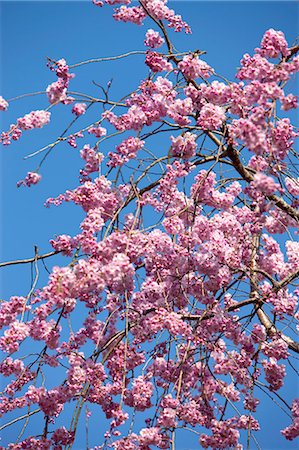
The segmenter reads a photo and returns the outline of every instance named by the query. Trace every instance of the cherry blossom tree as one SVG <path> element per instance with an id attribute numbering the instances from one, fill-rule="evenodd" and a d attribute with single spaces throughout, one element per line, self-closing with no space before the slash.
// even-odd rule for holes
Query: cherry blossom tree
<path id="1" fill-rule="evenodd" d="M 298 206 L 299 183 L 295 140 L 299 134 L 289 117 L 289 111 L 297 108 L 297 98 L 289 89 L 289 83 L 299 70 L 299 44 L 287 42 L 282 31 L 268 29 L 252 55 L 244 54 L 234 81 L 227 80 L 210 67 L 205 51 L 179 52 L 172 43 L 172 33 L 192 33 L 189 25 L 163 0 L 141 0 L 134 5 L 128 0 L 94 1 L 96 8 L 113 6 L 115 20 L 147 25 L 142 56 L 150 74 L 122 99 L 110 98 L 111 83 L 101 89 L 102 95 L 98 97 L 72 91 L 72 81 L 77 68 L 103 59 L 89 60 L 74 64 L 63 59 L 47 59 L 54 81 L 45 89 L 48 104 L 43 110 L 35 109 L 16 120 L 1 136 L 2 145 L 8 146 L 33 129 L 47 126 L 54 108 L 59 105 L 72 112 L 73 118 L 63 133 L 29 156 L 41 159 L 38 168 L 27 173 L 17 186 L 28 187 L 41 183 L 48 156 L 54 148 L 65 143 L 79 150 L 82 161 L 78 186 L 47 200 L 46 206 L 53 207 L 69 202 L 78 206 L 84 214 L 78 234 L 53 236 L 50 242 L 53 251 L 24 259 L 1 263 L 0 267 L 32 263 L 34 275 L 30 293 L 1 300 L 0 312 L 2 358 L 0 372 L 5 381 L 1 397 L 0 414 L 7 419 L 0 429 L 22 425 L 21 433 L 4 449 L 68 449 L 75 447 L 83 417 L 86 424 L 101 418 L 96 449 L 134 450 L 175 449 L 177 433 L 195 433 L 199 448 L 226 449 L 258 448 L 258 430 L 264 425 L 255 418 L 263 395 L 267 395 L 289 415 L 289 426 L 279 431 L 289 442 L 299 436 L 299 398 L 289 404 L 279 393 L 290 371 L 294 371 L 299 352 L 299 344 L 296 340 L 298 289 L 295 284 L 299 275 Z M 58 254 L 63 255 L 62 264 L 52 266 L 46 285 L 39 285 L 39 266 Z M 80 121 L 96 103 L 102 107 L 96 118 L 82 128 Z M 0 97 L 0 108 L 4 113 L 10 105 L 5 98 Z M 33 431 L 35 418 L 40 417 L 41 429 Z M 107 59 L 130 57 L 132 52 Z M 113 142 L 112 150 L 107 152 L 108 142 Z"/>

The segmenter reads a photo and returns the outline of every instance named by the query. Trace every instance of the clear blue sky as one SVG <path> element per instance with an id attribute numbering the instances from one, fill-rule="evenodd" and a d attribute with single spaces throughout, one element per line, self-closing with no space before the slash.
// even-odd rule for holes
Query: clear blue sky
<path id="1" fill-rule="evenodd" d="M 130 24 L 116 23 L 111 17 L 112 11 L 111 7 L 97 8 L 88 1 L 80 2 L 63 1 L 17 2 L 0 2 L 1 14 L 1 93 L 6 99 L 25 93 L 44 90 L 56 78 L 45 66 L 46 55 L 56 59 L 64 57 L 70 64 L 95 57 L 116 55 L 133 50 L 144 50 L 143 41 L 147 25 L 140 27 Z M 29 170 L 34 170 L 39 162 L 39 158 L 23 161 L 23 157 L 46 144 L 63 130 L 71 118 L 71 111 L 59 108 L 51 125 L 35 132 L 27 132 L 19 142 L 1 150 L 1 207 L 2 211 L 1 238 L 1 261 L 33 256 L 33 246 L 37 245 L 42 253 L 50 250 L 49 239 L 56 234 L 77 234 L 81 212 L 69 205 L 59 208 L 45 209 L 42 204 L 48 197 L 57 195 L 68 188 L 76 186 L 78 169 L 82 166 L 77 150 L 67 146 L 57 147 L 41 171 L 44 182 L 30 189 L 16 188 L 16 182 L 24 177 Z M 294 1 L 225 2 L 176 1 L 171 5 L 191 25 L 193 35 L 172 34 L 177 48 L 183 51 L 202 49 L 207 51 L 206 60 L 219 73 L 232 80 L 241 57 L 246 52 L 251 53 L 258 44 L 265 30 L 271 27 L 282 30 L 291 44 L 299 33 L 298 18 L 298 3 Z M 148 72 L 142 61 L 141 55 L 119 62 L 95 64 L 77 69 L 75 78 L 71 83 L 71 89 L 97 94 L 98 90 L 91 81 L 104 85 L 113 77 L 112 98 L 117 99 L 134 88 L 141 78 L 145 78 Z M 271 401 L 266 400 L 260 413 L 266 426 L 257 438 L 263 450 L 295 449 L 296 445 L 280 438 L 279 427 L 288 425 L 289 421 Z M 13 294 L 26 294 L 30 288 L 30 267 L 22 267 L 1 269 L 1 296 L 7 298 Z M 7 113 L 0 115 L 1 129 L 7 129 L 16 119 L 32 109 L 42 109 L 48 105 L 45 96 L 38 96 L 12 103 Z M 288 399 L 299 389 L 294 378 L 291 385 L 286 387 L 285 394 Z M 187 437 L 178 444 L 178 450 L 189 450 L 195 447 Z"/>

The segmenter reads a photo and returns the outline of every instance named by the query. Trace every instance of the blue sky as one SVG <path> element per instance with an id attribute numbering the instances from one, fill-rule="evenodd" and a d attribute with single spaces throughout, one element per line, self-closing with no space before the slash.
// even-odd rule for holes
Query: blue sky
<path id="1" fill-rule="evenodd" d="M 116 23 L 111 17 L 112 11 L 111 7 L 97 8 L 88 1 L 41 2 L 8 2 L 0 2 L 1 22 L 1 54 L 0 93 L 7 99 L 26 93 L 43 90 L 56 78 L 45 65 L 46 56 L 56 59 L 64 57 L 70 64 L 95 57 L 115 55 L 134 50 L 144 50 L 143 41 L 147 23 L 142 28 L 129 24 Z M 33 246 L 38 245 L 41 254 L 51 250 L 48 241 L 56 234 L 77 234 L 79 221 L 83 217 L 79 209 L 68 205 L 58 208 L 45 209 L 43 205 L 45 200 L 77 185 L 79 169 L 82 165 L 78 155 L 80 147 L 74 149 L 66 145 L 56 148 L 41 171 L 44 180 L 38 186 L 28 189 L 16 189 L 16 182 L 24 177 L 29 170 L 35 170 L 40 158 L 23 160 L 24 156 L 38 149 L 46 144 L 63 130 L 72 117 L 70 109 L 58 108 L 52 124 L 42 130 L 25 133 L 19 142 L 1 150 L 1 210 L 2 214 L 1 233 L 1 261 L 23 258 L 33 256 Z M 282 30 L 291 44 L 298 34 L 298 3 L 294 1 L 225 2 L 175 1 L 171 6 L 191 25 L 193 35 L 171 34 L 178 49 L 184 51 L 199 49 L 208 52 L 204 59 L 219 73 L 232 80 L 240 59 L 245 52 L 251 53 L 258 44 L 265 30 L 271 27 Z M 142 63 L 142 56 L 135 56 L 122 61 L 89 65 L 77 69 L 75 78 L 71 83 L 71 89 L 97 94 L 98 88 L 91 81 L 104 85 L 113 77 L 111 96 L 116 100 L 134 89 L 140 79 L 147 76 L 148 70 Z M 258 437 L 262 450 L 295 449 L 295 444 L 287 442 L 279 436 L 279 424 L 287 425 L 290 421 L 267 399 L 260 414 L 266 418 L 266 427 Z M 30 266 L 1 269 L 1 295 L 6 298 L 13 294 L 25 295 L 30 289 Z M 42 95 L 23 99 L 11 104 L 8 112 L 0 116 L 1 129 L 7 129 L 11 123 L 32 109 L 44 109 L 47 105 L 46 97 Z M 291 385 L 286 387 L 285 394 L 289 399 L 299 389 L 294 378 Z M 192 443 L 185 440 L 178 444 L 178 450 L 192 449 Z M 88 118 L 84 116 L 81 124 L 87 123 Z M 64 263 L 57 257 L 56 263 Z M 46 280 L 46 272 L 40 278 Z"/>

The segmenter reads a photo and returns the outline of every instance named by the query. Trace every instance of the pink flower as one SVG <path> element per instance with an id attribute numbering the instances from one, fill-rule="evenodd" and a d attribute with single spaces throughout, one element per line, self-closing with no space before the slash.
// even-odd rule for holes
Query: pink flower
<path id="1" fill-rule="evenodd" d="M 177 32 L 185 30 L 186 34 L 191 33 L 191 30 L 187 23 L 183 21 L 180 15 L 175 14 L 174 10 L 170 9 L 167 5 L 167 0 L 146 0 L 146 7 L 150 14 L 154 17 L 159 20 L 164 20 L 168 22 L 168 26 L 172 28 Z"/>
<path id="2" fill-rule="evenodd" d="M 299 242 L 297 241 L 287 241 L 285 247 L 286 245 L 286 251 L 288 259 L 288 266 L 290 270 L 290 272 L 296 271 L 298 269 L 299 265 Z"/>
<path id="3" fill-rule="evenodd" d="M 278 337 L 277 337 L 270 343 L 266 342 L 262 343 L 261 349 L 264 354 L 269 357 L 275 358 L 276 360 L 283 359 L 287 359 L 289 355 L 288 348 L 288 344 L 282 339 Z"/>
<path id="4" fill-rule="evenodd" d="M 104 225 L 105 222 L 102 216 L 103 216 L 103 208 L 99 207 L 99 208 L 90 209 L 87 214 L 81 225 L 80 225 L 83 230 L 89 233 L 95 233 L 101 230 Z"/>
<path id="5" fill-rule="evenodd" d="M 103 127 L 99 126 L 95 127 L 91 127 L 88 129 L 88 133 L 92 134 L 98 138 L 106 135 L 107 133 L 107 129 Z"/>
<path id="6" fill-rule="evenodd" d="M 285 57 L 289 55 L 288 45 L 283 32 L 281 31 L 277 31 L 273 29 L 268 29 L 265 33 L 262 39 L 261 44 L 261 48 L 256 48 L 256 52 L 262 56 L 269 58 L 275 58 L 281 55 Z"/>
<path id="7" fill-rule="evenodd" d="M 123 164 L 136 157 L 136 153 L 144 147 L 144 142 L 137 137 L 131 137 L 131 136 L 126 139 L 119 145 L 116 148 L 116 153 L 111 152 L 110 151 L 108 155 L 110 159 L 108 166 L 114 167 L 123 165 Z"/>
<path id="8" fill-rule="evenodd" d="M 195 152 L 197 147 L 196 140 L 197 136 L 196 135 L 189 132 L 186 132 L 186 133 L 182 135 L 175 138 L 175 137 L 171 136 L 170 138 L 172 142 L 172 146 L 171 149 L 173 156 L 181 157 L 185 159 L 188 159 L 195 155 Z"/>
<path id="9" fill-rule="evenodd" d="M 271 149 L 275 157 L 280 160 L 284 159 L 287 156 L 288 152 L 294 141 L 294 139 L 297 135 L 292 124 L 291 123 L 289 118 L 284 118 L 279 120 L 278 120 L 275 128 L 273 128 L 271 135 L 272 140 L 272 144 Z"/>
<path id="10" fill-rule="evenodd" d="M 158 423 L 159 426 L 169 428 L 176 427 L 177 423 L 176 418 L 176 410 L 172 408 L 166 408 L 163 408 L 159 416 Z"/>
<path id="11" fill-rule="evenodd" d="M 51 70 L 56 72 L 57 77 L 63 79 L 63 80 L 65 87 L 68 87 L 69 80 L 73 78 L 75 75 L 70 73 L 69 71 L 69 67 L 66 62 L 63 58 L 57 61 L 53 61 L 49 60 L 48 65 L 50 69 Z"/>
<path id="12" fill-rule="evenodd" d="M 129 259 L 124 253 L 119 253 L 115 255 L 110 263 L 106 265 L 103 271 L 103 277 L 108 286 L 116 293 L 123 293 L 126 291 L 132 291 L 134 284 L 134 276 L 135 272 L 134 268 Z"/>
<path id="13" fill-rule="evenodd" d="M 37 111 L 33 111 L 21 118 L 17 119 L 17 123 L 18 127 L 22 130 L 28 130 L 36 128 L 41 128 L 44 126 L 49 123 L 51 113 L 43 110 L 35 110 Z"/>
<path id="14" fill-rule="evenodd" d="M 226 117 L 223 108 L 217 105 L 215 105 L 211 103 L 208 103 L 202 107 L 199 117 L 197 121 L 197 124 L 205 130 L 214 130 L 220 127 L 225 120 Z"/>
<path id="15" fill-rule="evenodd" d="M 48 86 L 46 90 L 49 101 L 51 104 L 58 103 L 64 101 L 67 97 L 66 93 L 67 89 L 65 86 L 65 84 L 61 78 L 59 78 L 58 81 L 54 82 Z"/>
<path id="16" fill-rule="evenodd" d="M 8 107 L 8 103 L 1 95 L 0 97 L 0 111 L 6 111 Z"/>
<path id="17" fill-rule="evenodd" d="M 188 98 L 182 99 L 184 100 L 178 99 L 175 100 L 168 106 L 167 111 L 168 116 L 172 118 L 176 123 L 182 126 L 190 124 L 190 120 L 187 116 L 191 114 L 193 110 L 193 104 L 191 99 L 187 97 Z"/>
<path id="18" fill-rule="evenodd" d="M 55 250 L 64 254 L 68 256 L 71 256 L 72 252 L 76 245 L 75 241 L 71 236 L 65 235 L 60 235 L 54 240 L 50 240 L 50 243 L 54 249 Z"/>
<path id="19" fill-rule="evenodd" d="M 146 54 L 146 58 L 145 62 L 150 68 L 153 72 L 171 71 L 172 69 L 172 64 L 167 61 L 168 60 L 162 57 L 159 53 L 151 51 L 147 51 Z"/>
<path id="20" fill-rule="evenodd" d="M 255 54 L 252 58 L 247 52 L 243 57 L 241 61 L 241 67 L 235 76 L 241 80 L 258 80 L 262 82 L 271 81 L 278 76 L 277 72 L 273 69 L 276 67 L 265 58 L 259 54 Z"/>
<path id="21" fill-rule="evenodd" d="M 23 341 L 29 334 L 29 325 L 25 323 L 15 320 L 10 325 L 8 329 L 4 332 L 4 336 L 0 337 L 0 349 L 8 353 L 13 353 L 19 349 L 19 342 Z"/>
<path id="22" fill-rule="evenodd" d="M 85 135 L 82 134 L 84 133 L 78 132 L 74 134 L 72 134 L 70 135 L 67 142 L 68 142 L 69 145 L 74 148 L 77 148 L 78 144 L 77 143 L 77 138 L 81 138 Z"/>
<path id="23" fill-rule="evenodd" d="M 83 177 L 87 177 L 89 174 L 100 171 L 99 170 L 100 164 L 105 156 L 103 154 L 98 152 L 96 148 L 92 147 L 91 148 L 88 144 L 84 146 L 82 150 L 80 150 L 80 157 L 86 161 L 84 169 L 81 170 L 80 173 Z"/>
<path id="24" fill-rule="evenodd" d="M 179 62 L 178 67 L 185 76 L 189 79 L 199 78 L 200 77 L 207 78 L 213 74 L 214 70 L 204 61 L 200 59 L 195 55 L 192 54 L 184 56 L 183 60 Z"/>
<path id="25" fill-rule="evenodd" d="M 76 116 L 79 116 L 85 114 L 86 110 L 86 106 L 87 107 L 85 103 L 77 103 L 73 106 L 72 111 Z"/>
<path id="26" fill-rule="evenodd" d="M 241 415 L 238 420 L 237 423 L 237 427 L 240 429 L 246 429 L 248 430 L 250 426 L 250 429 L 256 431 L 260 430 L 260 426 L 258 421 L 253 417 L 251 416 Z"/>
<path id="27" fill-rule="evenodd" d="M 280 99 L 282 105 L 281 109 L 285 111 L 287 111 L 291 109 L 296 109 L 298 106 L 298 97 L 292 94 L 288 94 L 288 95 Z"/>
<path id="28" fill-rule="evenodd" d="M 266 381 L 269 383 L 270 387 L 271 390 L 275 391 L 280 389 L 283 385 L 283 380 L 286 374 L 285 365 L 282 364 L 278 366 L 276 358 L 270 357 L 268 361 L 263 359 L 262 364 L 264 368 Z"/>
<path id="29" fill-rule="evenodd" d="M 145 42 L 145 45 L 152 48 L 157 48 L 164 44 L 164 39 L 160 36 L 159 32 L 155 32 L 154 30 L 150 29 L 149 29 L 146 34 L 144 44 Z"/>
<path id="30" fill-rule="evenodd" d="M 28 172 L 26 177 L 24 180 L 20 180 L 17 184 L 17 187 L 19 187 L 22 185 L 29 187 L 38 183 L 41 179 L 42 178 L 41 175 L 35 172 Z"/>
<path id="31" fill-rule="evenodd" d="M 281 432 L 285 437 L 288 440 L 293 440 L 299 436 L 299 399 L 295 399 L 293 402 L 292 407 L 292 411 L 293 423 L 288 427 L 281 431 Z"/>
<path id="32" fill-rule="evenodd" d="M 154 391 L 153 384 L 145 379 L 144 376 L 140 376 L 133 380 L 132 390 L 127 390 L 126 394 L 125 403 L 130 406 L 135 408 L 138 411 L 144 411 L 152 406 L 151 401 L 151 397 Z"/>
<path id="33" fill-rule="evenodd" d="M 211 437 L 203 433 L 200 438 L 200 443 L 204 449 L 210 447 L 214 449 L 225 449 L 233 447 L 234 448 L 238 448 L 237 446 L 240 434 L 230 419 L 221 421 L 213 420 L 211 429 L 212 433 Z"/>
<path id="34" fill-rule="evenodd" d="M 63 426 L 60 428 L 56 429 L 52 435 L 51 441 L 52 440 L 56 445 L 58 444 L 63 445 L 67 445 L 72 443 L 74 439 L 74 432 L 70 432 Z"/>
<path id="35" fill-rule="evenodd" d="M 137 6 L 129 7 L 122 5 L 120 8 L 116 9 L 114 14 L 113 15 L 114 19 L 118 21 L 129 22 L 136 23 L 134 24 L 141 25 L 143 21 L 146 17 L 146 14 L 141 6 Z"/>
<path id="36" fill-rule="evenodd" d="M 11 297 L 9 301 L 1 302 L 0 311 L 0 329 L 1 327 L 9 325 L 12 321 L 16 319 L 17 315 L 19 314 L 26 309 L 26 300 L 24 297 L 14 296 L 12 297 Z"/>
<path id="37" fill-rule="evenodd" d="M 280 185 L 273 180 L 274 179 L 260 172 L 259 172 L 254 175 L 254 179 L 250 184 L 251 188 L 259 191 L 266 195 L 270 195 L 280 188 Z"/>
<path id="38" fill-rule="evenodd" d="M 250 410 L 250 411 L 254 412 L 256 411 L 256 407 L 259 405 L 260 401 L 256 398 L 251 395 L 247 397 L 246 397 L 244 401 L 244 409 Z"/>

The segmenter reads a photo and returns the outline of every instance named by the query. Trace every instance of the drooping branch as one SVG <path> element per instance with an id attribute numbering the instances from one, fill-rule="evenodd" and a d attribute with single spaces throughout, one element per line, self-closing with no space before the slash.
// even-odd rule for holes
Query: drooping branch
<path id="1" fill-rule="evenodd" d="M 250 172 L 242 164 L 237 151 L 232 145 L 228 145 L 226 149 L 226 153 L 233 163 L 235 168 L 245 181 L 250 182 L 254 180 L 254 178 Z M 295 209 L 284 200 L 276 195 L 272 194 L 265 194 L 266 197 L 271 201 L 280 209 L 291 217 L 299 223 L 299 210 Z"/>
<path id="2" fill-rule="evenodd" d="M 59 251 L 53 251 L 42 255 L 38 255 L 35 257 L 24 259 L 5 262 L 0 263 L 0 268 L 3 267 L 8 266 L 21 264 L 32 263 L 38 260 L 45 259 L 60 253 Z"/>

